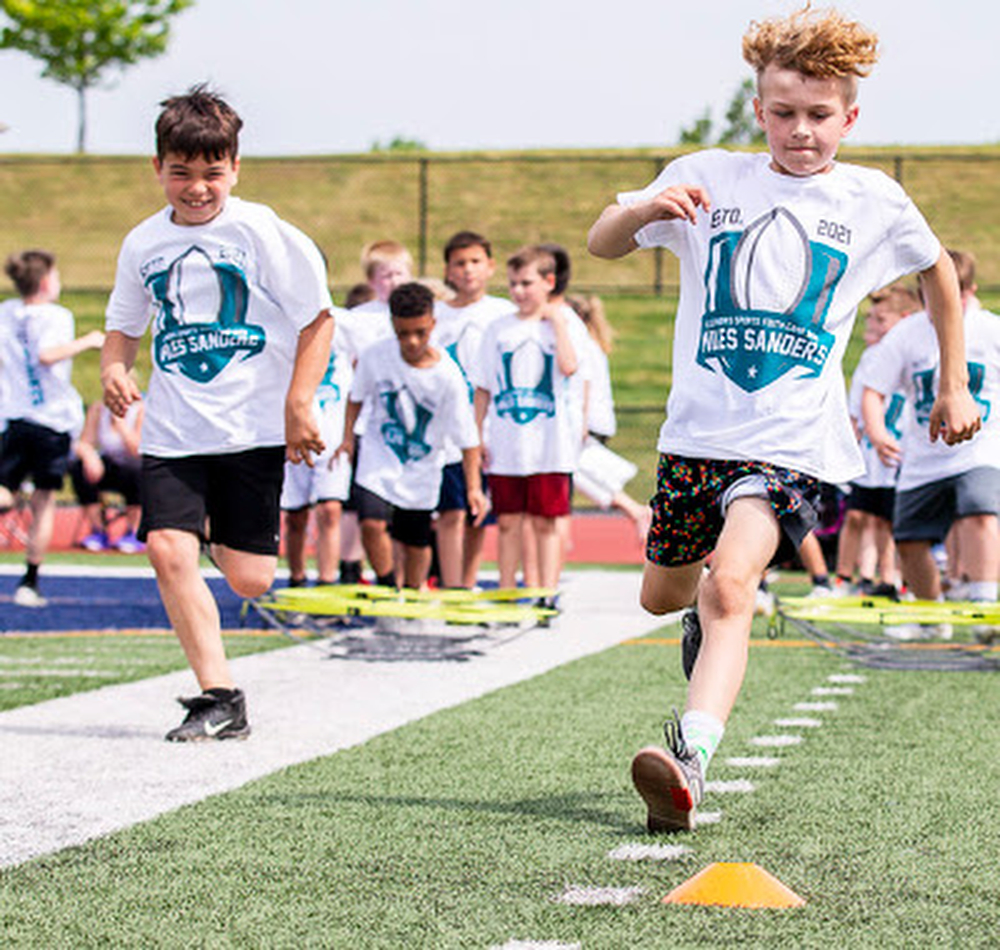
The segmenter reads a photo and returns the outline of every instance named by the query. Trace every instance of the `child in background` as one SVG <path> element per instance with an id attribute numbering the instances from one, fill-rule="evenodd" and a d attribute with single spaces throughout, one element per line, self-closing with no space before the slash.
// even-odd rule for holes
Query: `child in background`
<path id="1" fill-rule="evenodd" d="M 80 547 L 92 552 L 103 551 L 113 547 L 123 553 L 138 553 L 146 549 L 137 536 L 141 516 L 140 497 L 141 461 L 139 451 L 145 406 L 143 401 L 131 404 L 124 418 L 117 417 L 101 403 L 94 403 L 88 408 L 82 431 L 74 446 L 75 456 L 69 470 L 75 493 L 89 524 L 89 532 L 80 542 Z M 125 501 L 126 531 L 113 542 L 109 539 L 99 493 L 105 491 L 120 493 Z"/>
<path id="2" fill-rule="evenodd" d="M 6 381 L 8 423 L 3 438 L 3 450 L 0 456 L 0 484 L 5 490 L 3 501 L 8 503 L 24 481 L 30 478 L 34 486 L 30 502 L 32 518 L 27 541 L 26 570 L 14 594 L 14 604 L 24 607 L 45 607 L 46 601 L 39 591 L 38 573 L 51 541 L 55 512 L 55 494 L 62 486 L 70 463 L 72 439 L 79 433 L 83 420 L 83 401 L 71 383 L 72 359 L 84 351 L 100 348 L 104 339 L 101 331 L 93 331 L 76 339 L 72 312 L 57 304 L 62 286 L 54 254 L 44 250 L 29 250 L 9 256 L 4 268 L 20 296 L 0 303 L 0 365 Z"/>
<path id="3" fill-rule="evenodd" d="M 344 311 L 336 310 L 333 342 L 326 370 L 316 392 L 314 407 L 325 449 L 310 467 L 286 461 L 280 508 L 285 512 L 285 546 L 289 569 L 289 587 L 300 587 L 306 584 L 307 560 L 306 552 L 310 512 L 315 512 L 316 539 L 317 585 L 335 584 L 340 560 L 342 506 L 349 496 L 351 480 L 350 459 L 334 455 L 343 440 L 347 398 L 353 378 L 353 366 L 356 358 L 344 327 L 338 320 Z"/>
<path id="4" fill-rule="evenodd" d="M 866 371 L 862 410 L 867 435 L 885 464 L 899 464 L 893 519 L 893 532 L 902 566 L 903 579 L 910 592 L 920 599 L 939 600 L 942 594 L 939 570 L 931 552 L 932 544 L 941 543 L 953 525 L 968 573 L 965 595 L 971 601 L 996 601 L 1000 566 L 1000 425 L 995 407 L 1000 399 L 1000 318 L 982 309 L 975 295 L 975 261 L 971 254 L 951 251 L 959 279 L 967 349 L 965 358 L 971 391 L 982 417 L 982 433 L 972 442 L 955 447 L 933 440 L 936 433 L 931 407 L 947 392 L 948 364 L 936 347 L 932 313 L 922 312 L 909 317 L 890 330 L 874 350 Z M 901 389 L 905 394 L 909 418 L 899 441 L 885 424 L 888 398 Z M 904 625 L 900 635 L 905 636 L 920 632 Z M 925 284 L 924 299 L 932 299 Z"/>
<path id="5" fill-rule="evenodd" d="M 389 298 L 395 339 L 378 342 L 360 354 L 347 408 L 344 440 L 337 453 L 354 453 L 354 424 L 363 406 L 370 412 L 364 452 L 357 465 L 356 481 L 363 501 L 365 495 L 373 495 L 390 507 L 391 537 L 403 546 L 403 582 L 408 588 L 423 588 L 431 562 L 431 520 L 440 492 L 446 440 L 461 448 L 470 509 L 477 522 L 485 517 L 487 505 L 479 480 L 480 444 L 467 394 L 467 385 L 457 365 L 430 342 L 434 325 L 434 295 L 427 287 L 413 281 L 396 288 Z M 393 585 L 392 547 L 379 551 L 382 559 L 371 562 L 380 584 Z"/>
<path id="6" fill-rule="evenodd" d="M 521 521 L 530 520 L 534 529 L 540 585 L 554 590 L 558 585 L 562 554 L 556 519 L 570 514 L 570 475 L 576 463 L 580 434 L 571 400 L 570 380 L 578 370 L 583 331 L 578 320 L 568 319 L 562 306 L 553 306 L 549 299 L 556 282 L 556 260 L 550 252 L 536 245 L 522 249 L 507 261 L 510 294 L 517 311 L 494 319 L 485 330 L 479 359 L 469 370 L 475 388 L 475 411 L 481 434 L 486 433 L 486 467 L 499 528 L 498 555 L 501 587 L 514 588 L 521 545 Z"/>
<path id="7" fill-rule="evenodd" d="M 271 587 L 277 563 L 280 521 L 279 503 L 285 460 L 307 464 L 325 448 L 313 412 L 313 399 L 328 363 L 334 325 L 324 263 L 314 243 L 268 208 L 230 196 L 239 172 L 238 141 L 242 120 L 224 100 L 200 86 L 165 101 L 156 123 L 155 171 L 168 205 L 132 230 L 123 243 L 107 314 L 107 337 L 101 357 L 105 404 L 120 417 L 142 396 L 129 372 L 151 320 L 153 365 L 141 442 L 143 514 L 140 528 L 168 616 L 203 692 L 181 701 L 187 716 L 165 738 L 179 742 L 244 738 L 250 733 L 244 693 L 233 683 L 222 640 L 218 607 L 198 565 L 203 542 L 232 589 L 245 599 L 260 596 Z"/>
<path id="8" fill-rule="evenodd" d="M 436 301 L 434 344 L 444 349 L 459 366 L 468 380 L 470 364 L 477 358 L 484 328 L 497 317 L 514 310 L 510 301 L 487 294 L 489 282 L 496 271 L 490 241 L 474 231 L 459 231 L 444 246 L 444 279 L 455 295 L 448 301 Z M 474 523 L 468 508 L 462 463 L 457 448 L 452 446 L 448 450 L 436 520 L 437 547 L 442 587 L 472 588 L 476 585 L 485 534 L 485 525 Z M 468 386 L 470 404 L 474 387 Z"/>
<path id="9" fill-rule="evenodd" d="M 694 664 L 684 716 L 667 723 L 667 748 L 645 747 L 633 758 L 632 779 L 647 808 L 647 825 L 652 831 L 693 829 L 706 773 L 744 679 L 756 592 L 760 579 L 779 548 L 794 551 L 814 524 L 818 479 L 837 484 L 861 475 L 864 466 L 849 423 L 841 364 L 857 307 L 871 291 L 919 270 L 941 349 L 942 385 L 929 417 L 930 434 L 951 444 L 971 438 L 980 424 L 967 384 L 961 306 L 953 266 L 926 222 L 897 183 L 879 171 L 835 162 L 837 147 L 858 120 L 857 84 L 877 60 L 877 36 L 839 13 L 806 8 L 791 15 L 753 23 L 743 39 L 743 56 L 757 74 L 754 114 L 767 139 L 768 152 L 755 154 L 708 149 L 673 160 L 646 189 L 619 195 L 592 226 L 588 246 L 598 257 L 619 258 L 641 247 L 665 246 L 680 258 L 681 291 L 674 331 L 672 390 L 658 444 L 661 457 L 641 595 L 644 608 L 661 615 L 697 603 L 703 642 Z"/>

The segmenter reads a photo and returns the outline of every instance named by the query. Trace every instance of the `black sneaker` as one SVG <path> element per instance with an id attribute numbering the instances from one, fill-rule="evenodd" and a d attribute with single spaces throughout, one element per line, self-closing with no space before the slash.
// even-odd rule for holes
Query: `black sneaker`
<path id="1" fill-rule="evenodd" d="M 670 832 L 682 830 L 692 830 L 695 826 L 696 810 L 704 796 L 704 781 L 700 760 L 696 752 L 685 745 L 679 719 L 675 710 L 673 719 L 666 722 L 664 729 L 668 749 L 651 746 L 640 750 L 632 760 L 632 779 L 635 787 L 647 805 L 647 827 L 650 832 Z"/>
<path id="2" fill-rule="evenodd" d="M 165 740 L 175 742 L 191 742 L 230 739 L 246 739 L 251 730 L 246 717 L 245 694 L 240 690 L 234 690 L 229 700 L 223 700 L 209 693 L 189 698 L 178 698 L 178 702 L 189 711 L 179 726 L 167 733 Z"/>
<path id="3" fill-rule="evenodd" d="M 681 619 L 682 635 L 681 645 L 682 651 L 682 664 L 684 675 L 690 681 L 702 642 L 702 632 L 697 608 L 692 608 L 684 613 Z"/>

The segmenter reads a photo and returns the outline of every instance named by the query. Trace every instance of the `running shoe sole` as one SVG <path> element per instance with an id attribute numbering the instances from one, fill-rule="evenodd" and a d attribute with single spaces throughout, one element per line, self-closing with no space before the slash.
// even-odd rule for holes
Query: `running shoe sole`
<path id="1" fill-rule="evenodd" d="M 634 786 L 647 805 L 647 827 L 650 832 L 671 832 L 695 829 L 696 807 L 690 786 L 681 767 L 670 753 L 659 747 L 652 746 L 641 749 L 632 760 L 632 777 Z"/>

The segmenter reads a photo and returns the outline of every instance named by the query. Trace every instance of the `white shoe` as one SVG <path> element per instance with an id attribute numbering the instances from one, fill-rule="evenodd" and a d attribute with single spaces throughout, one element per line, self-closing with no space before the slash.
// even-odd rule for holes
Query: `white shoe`
<path id="1" fill-rule="evenodd" d="M 883 630 L 886 636 L 898 641 L 921 641 L 938 639 L 945 640 L 951 640 L 953 636 L 953 627 L 950 623 L 928 624 L 907 623 L 883 626 Z"/>
<path id="2" fill-rule="evenodd" d="M 47 606 L 47 600 L 35 588 L 25 585 L 21 585 L 16 590 L 13 599 L 14 604 L 18 606 L 32 608 L 39 608 Z"/>

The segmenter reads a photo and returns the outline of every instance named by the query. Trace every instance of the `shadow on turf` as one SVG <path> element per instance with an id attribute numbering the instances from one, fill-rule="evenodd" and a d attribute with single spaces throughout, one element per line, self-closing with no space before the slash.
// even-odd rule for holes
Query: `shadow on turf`
<path id="1" fill-rule="evenodd" d="M 284 806 L 317 802 L 368 806 L 379 809 L 392 808 L 409 808 L 430 809 L 479 814 L 517 815 L 526 817 L 581 822 L 606 826 L 623 836 L 633 836 L 638 833 L 646 833 L 645 824 L 623 818 L 620 806 L 626 799 L 620 794 L 583 792 L 503 801 L 499 801 L 411 796 L 381 796 L 349 793 L 329 794 L 325 793 L 263 796 L 263 801 Z M 602 801 L 619 805 L 616 810 L 600 807 Z M 634 800 L 628 795 L 628 802 L 634 805 Z"/>
<path id="2" fill-rule="evenodd" d="M 5 725 L 0 725 L 0 735 L 8 734 L 15 735 L 76 737 L 90 739 L 126 739 L 130 740 L 140 738 L 161 740 L 164 733 L 147 729 L 132 728 L 112 725 L 103 726 L 75 727 L 69 725 L 56 727 Z"/>

